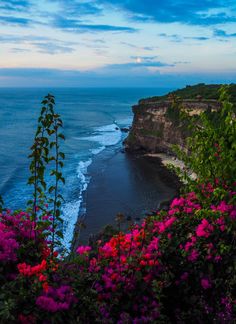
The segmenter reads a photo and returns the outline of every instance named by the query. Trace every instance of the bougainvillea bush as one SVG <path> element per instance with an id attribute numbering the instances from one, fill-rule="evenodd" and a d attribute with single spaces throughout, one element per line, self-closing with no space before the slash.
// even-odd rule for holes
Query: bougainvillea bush
<path id="1" fill-rule="evenodd" d="M 0 229 L 1 233 L 0 240 L 1 281 L 0 310 L 1 323 L 10 322 L 31 323 L 123 323 L 233 323 L 236 319 L 236 300 L 235 295 L 236 273 L 236 206 L 236 192 L 226 186 L 222 187 L 208 183 L 199 187 L 201 198 L 194 191 L 174 199 L 168 211 L 159 211 L 157 215 L 146 218 L 140 226 L 134 225 L 127 234 L 121 232 L 102 244 L 98 240 L 96 248 L 85 246 L 78 247 L 76 254 L 62 259 L 55 250 L 52 256 L 47 236 L 50 221 L 46 219 L 44 228 L 36 229 L 28 214 L 23 212 L 13 214 L 9 210 L 1 214 Z"/>
<path id="2" fill-rule="evenodd" d="M 154 215 L 145 218 L 141 225 L 133 224 L 127 232 L 119 231 L 106 240 L 98 240 L 91 246 L 79 246 L 75 253 L 63 256 L 54 238 L 59 233 L 56 229 L 58 212 L 46 204 L 37 207 L 38 196 L 35 190 L 33 209 L 26 211 L 14 212 L 5 209 L 0 215 L 0 323 L 18 323 L 27 324 L 46 323 L 117 323 L 121 324 L 164 323 L 236 323 L 236 183 L 232 171 L 235 167 L 234 163 L 228 163 L 226 157 L 211 158 L 209 147 L 202 153 L 203 159 L 209 159 L 219 175 L 220 163 L 227 164 L 227 176 L 216 177 L 212 172 L 208 178 L 203 176 L 205 169 L 199 167 L 198 178 L 188 187 L 193 189 L 175 198 L 167 211 L 160 210 Z M 230 160 L 235 154 L 236 146 L 232 136 L 229 140 L 220 133 L 220 140 L 217 140 L 217 132 L 213 132 L 218 151 L 220 144 L 224 149 L 221 155 L 230 152 Z M 35 147 L 33 158 L 44 169 L 44 162 L 55 160 L 47 156 L 39 159 L 38 154 L 45 151 L 45 147 Z M 235 132 L 235 117 L 225 114 L 228 121 L 227 132 L 233 136 Z M 38 184 L 34 167 L 32 181 L 36 182 L 40 193 L 40 201 L 45 198 Z M 40 174 L 40 183 L 45 187 L 42 170 Z M 53 174 L 60 178 L 62 174 L 56 169 Z M 59 205 L 56 198 L 50 202 Z M 52 191 L 57 194 L 57 184 Z M 195 145 L 199 150 L 199 141 Z M 189 159 L 190 168 L 193 160 Z M 191 148 L 195 152 L 194 143 Z M 37 143 L 42 142 L 41 136 Z"/>

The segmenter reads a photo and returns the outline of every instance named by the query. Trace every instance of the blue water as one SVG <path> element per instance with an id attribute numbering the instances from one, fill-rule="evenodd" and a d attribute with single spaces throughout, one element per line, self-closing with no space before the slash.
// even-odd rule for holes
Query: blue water
<path id="1" fill-rule="evenodd" d="M 120 127 L 131 126 L 133 116 L 131 106 L 141 98 L 164 94 L 171 89 L 146 88 L 142 89 L 112 89 L 94 88 L 86 89 L 78 88 L 37 89 L 1 88 L 0 93 L 0 160 L 1 164 L 0 173 L 0 192 L 4 199 L 5 205 L 12 209 L 24 209 L 34 189 L 26 184 L 29 174 L 28 168 L 29 164 L 27 157 L 30 153 L 29 148 L 31 146 L 35 131 L 37 118 L 39 113 L 43 96 L 50 92 L 56 96 L 56 109 L 64 121 L 64 132 L 66 140 L 62 148 L 66 155 L 64 174 L 67 183 L 63 189 L 65 201 L 63 208 L 65 246 L 68 246 L 73 234 L 74 226 L 81 208 L 86 206 L 82 202 L 83 193 L 87 189 L 90 179 L 88 172 L 88 167 L 93 161 L 95 155 L 100 154 L 109 146 L 120 147 L 125 135 L 120 131 Z"/>

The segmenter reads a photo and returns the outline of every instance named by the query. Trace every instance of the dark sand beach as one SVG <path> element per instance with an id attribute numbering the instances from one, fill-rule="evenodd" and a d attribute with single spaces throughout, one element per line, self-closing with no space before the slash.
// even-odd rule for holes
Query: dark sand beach
<path id="1" fill-rule="evenodd" d="M 118 213 L 122 213 L 125 217 L 142 218 L 145 214 L 158 208 L 161 202 L 171 199 L 178 192 L 178 182 L 175 176 L 168 171 L 161 163 L 160 159 L 152 157 L 147 157 L 135 154 L 123 153 L 119 147 L 115 152 L 113 148 L 107 148 L 102 154 L 98 155 L 90 167 L 88 171 L 91 176 L 91 180 L 85 194 L 84 201 L 86 204 L 86 211 L 85 215 L 80 215 L 84 220 L 86 228 L 82 230 L 79 239 L 74 242 L 73 248 L 80 243 L 85 244 L 88 240 L 90 235 L 99 233 L 103 227 L 109 224 L 115 224 L 115 218 Z M 74 231 L 79 232 L 79 227 L 77 223 Z"/>

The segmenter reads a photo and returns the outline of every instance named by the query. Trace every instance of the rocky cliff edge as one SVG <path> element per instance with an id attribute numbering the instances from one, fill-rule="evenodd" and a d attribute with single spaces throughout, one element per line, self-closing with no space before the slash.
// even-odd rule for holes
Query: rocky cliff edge
<path id="1" fill-rule="evenodd" d="M 172 144 L 177 144 L 184 147 L 186 138 L 188 135 L 188 130 L 187 126 L 181 118 L 180 119 L 178 108 L 173 108 L 173 103 L 171 100 L 157 101 L 153 101 L 153 97 L 149 99 L 143 99 L 139 101 L 138 105 L 134 105 L 132 108 L 134 115 L 133 123 L 129 134 L 124 143 L 126 151 L 137 151 L 145 153 L 162 153 L 173 154 L 172 149 Z M 219 109 L 220 105 L 216 100 L 182 100 L 182 107 L 187 110 L 190 115 L 196 115 L 207 110 L 214 110 Z"/>

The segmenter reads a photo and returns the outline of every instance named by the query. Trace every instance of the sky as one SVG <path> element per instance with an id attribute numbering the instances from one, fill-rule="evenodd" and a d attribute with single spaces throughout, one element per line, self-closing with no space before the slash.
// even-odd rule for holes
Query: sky
<path id="1" fill-rule="evenodd" d="M 229 83 L 236 82 L 236 0 L 0 0 L 0 87 L 42 87 L 46 86 L 65 87 L 179 87 L 200 82 L 211 83 Z"/>

